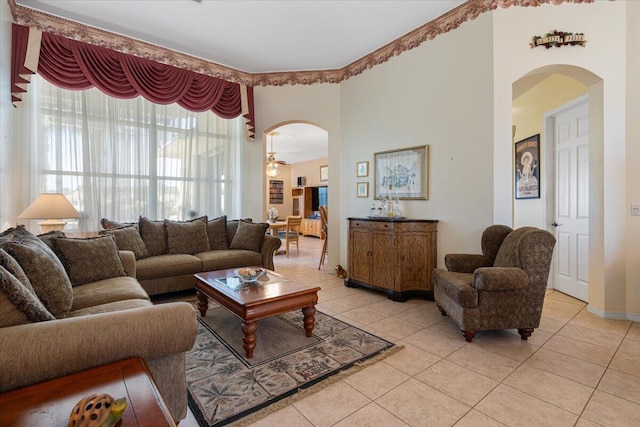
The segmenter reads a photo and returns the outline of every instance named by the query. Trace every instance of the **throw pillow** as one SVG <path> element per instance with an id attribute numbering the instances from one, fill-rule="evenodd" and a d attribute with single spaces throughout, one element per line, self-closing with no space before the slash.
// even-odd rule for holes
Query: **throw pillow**
<path id="1" fill-rule="evenodd" d="M 118 250 L 133 251 L 136 260 L 147 257 L 147 250 L 144 242 L 141 237 L 137 226 L 126 226 L 119 228 L 113 228 L 100 231 L 100 235 L 111 235 L 115 237 L 116 243 Z"/>
<path id="2" fill-rule="evenodd" d="M 29 280 L 24 271 L 17 261 L 10 255 L 2 249 L 0 249 L 0 266 L 4 267 L 8 272 L 14 276 L 31 292 L 35 294 L 35 291 L 32 286 Z"/>
<path id="3" fill-rule="evenodd" d="M 60 237 L 66 237 L 63 231 L 57 230 L 53 231 L 51 231 L 46 233 L 37 235 L 38 238 L 42 241 L 52 250 L 54 250 L 53 244 L 53 240 Z"/>
<path id="4" fill-rule="evenodd" d="M 141 216 L 139 219 L 139 229 L 142 240 L 144 241 L 148 256 L 155 256 L 167 253 L 166 246 L 165 226 L 163 221 L 153 221 Z"/>
<path id="5" fill-rule="evenodd" d="M 208 221 L 207 226 L 207 231 L 209 243 L 210 250 L 219 250 L 228 249 L 228 244 L 226 231 L 227 227 L 226 216 L 221 216 L 221 217 L 214 219 Z"/>
<path id="6" fill-rule="evenodd" d="M 100 219 L 100 223 L 103 229 L 107 230 L 108 229 L 125 227 L 132 226 L 138 226 L 138 223 L 134 222 L 119 222 L 111 220 L 104 218 Z"/>
<path id="7" fill-rule="evenodd" d="M 262 246 L 263 238 L 269 226 L 267 223 L 257 223 L 255 224 L 242 221 L 238 224 L 238 228 L 230 245 L 230 249 L 242 249 L 260 252 Z"/>
<path id="8" fill-rule="evenodd" d="M 227 221 L 226 226 L 227 238 L 227 242 L 229 246 L 230 246 L 233 239 L 237 230 L 239 222 L 243 221 L 251 223 L 252 222 L 252 218 L 244 218 L 246 219 Z"/>
<path id="9" fill-rule="evenodd" d="M 0 266 L 0 327 L 14 326 L 27 323 L 50 320 L 55 320 L 54 316 L 49 312 L 33 293 L 24 286 L 17 278 L 7 271 L 4 267 Z"/>
<path id="10" fill-rule="evenodd" d="M 209 242 L 207 232 L 207 217 L 205 216 L 192 220 L 183 222 L 167 220 L 164 221 L 166 230 L 167 240 L 167 251 L 171 254 L 191 254 L 208 251 L 209 249 Z"/>
<path id="11" fill-rule="evenodd" d="M 87 283 L 126 275 L 119 256 L 114 236 L 103 236 L 83 239 L 78 239 L 62 238 L 55 240 L 55 244 L 56 252 L 62 261 L 65 268 L 74 287 Z"/>
<path id="12" fill-rule="evenodd" d="M 25 229 L 24 225 L 19 225 L 0 234 L 0 246 L 19 263 L 30 282 L 37 296 L 47 309 L 55 316 L 67 313 L 71 309 L 73 294 L 70 280 L 60 260 L 52 250 L 37 237 Z"/>

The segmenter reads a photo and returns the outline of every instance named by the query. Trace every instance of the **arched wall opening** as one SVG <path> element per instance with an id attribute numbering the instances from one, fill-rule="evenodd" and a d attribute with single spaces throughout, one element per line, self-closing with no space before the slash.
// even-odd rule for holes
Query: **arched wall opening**
<path id="1" fill-rule="evenodd" d="M 266 220 L 266 214 L 270 209 L 275 208 L 279 215 L 279 220 L 285 220 L 288 215 L 299 215 L 303 217 L 302 231 L 303 235 L 319 237 L 325 235 L 321 231 L 321 222 L 318 209 L 312 206 L 307 206 L 310 199 L 304 195 L 307 191 L 321 187 L 330 187 L 330 182 L 321 175 L 321 171 L 328 171 L 329 163 L 328 149 L 329 145 L 329 136 L 328 131 L 318 124 L 307 120 L 287 120 L 270 125 L 263 131 L 263 158 L 268 160 L 264 162 L 263 182 L 264 186 L 263 210 Z M 273 177 L 266 174 L 269 154 L 274 153 L 280 173 Z M 271 193 L 280 191 L 273 188 L 275 182 L 275 186 L 281 186 L 283 194 L 281 200 L 276 194 L 273 198 Z M 338 216 L 338 207 L 328 203 L 329 215 L 333 212 Z M 334 264 L 330 262 L 325 262 L 322 267 L 329 270 Z"/>
<path id="2" fill-rule="evenodd" d="M 589 114 L 589 214 L 588 273 L 589 281 L 588 301 L 589 305 L 605 303 L 604 244 L 604 163 L 602 154 L 604 150 L 604 105 L 603 80 L 596 74 L 584 68 L 565 64 L 552 64 L 534 69 L 513 82 L 512 87 L 514 142 L 529 136 L 517 131 L 518 126 L 516 122 L 519 112 L 515 108 L 526 108 L 526 102 L 535 103 L 544 110 L 543 114 L 537 117 L 539 128 L 523 130 L 529 133 L 539 130 L 541 137 L 540 142 L 541 178 L 540 199 L 532 200 L 514 200 L 512 207 L 512 223 L 516 226 L 533 225 L 552 232 L 556 231 L 552 225 L 556 220 L 554 208 L 554 195 L 555 187 L 553 153 L 554 143 L 553 131 L 548 125 L 552 122 L 545 118 L 545 114 L 550 114 L 575 99 L 582 96 L 587 99 Z M 549 282 L 553 287 L 553 270 Z M 515 166 L 512 177 L 515 183 Z"/>

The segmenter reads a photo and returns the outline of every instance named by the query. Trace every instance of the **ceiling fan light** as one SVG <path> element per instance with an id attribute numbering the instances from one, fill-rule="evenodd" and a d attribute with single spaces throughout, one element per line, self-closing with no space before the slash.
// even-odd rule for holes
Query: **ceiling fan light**
<path id="1" fill-rule="evenodd" d="M 269 164 L 267 167 L 266 172 L 267 176 L 271 177 L 271 178 L 275 177 L 279 174 L 280 170 L 278 169 L 277 164 Z"/>
<path id="2" fill-rule="evenodd" d="M 273 150 L 273 137 L 280 134 L 277 132 L 272 132 L 269 134 L 271 137 L 271 151 L 267 153 L 267 162 L 266 175 L 272 178 L 276 177 L 280 171 L 278 168 L 278 163 L 276 162 L 275 155 L 276 154 Z"/>

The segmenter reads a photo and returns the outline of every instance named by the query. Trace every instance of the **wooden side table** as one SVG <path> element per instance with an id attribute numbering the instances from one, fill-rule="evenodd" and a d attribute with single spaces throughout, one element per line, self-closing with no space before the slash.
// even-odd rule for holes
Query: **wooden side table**
<path id="1" fill-rule="evenodd" d="M 140 358 L 131 358 L 8 392 L 0 395 L 0 426 L 25 427 L 41 426 L 54 427 L 65 427 L 73 408 L 79 400 L 94 393 L 108 393 L 116 399 L 126 396 L 127 406 L 123 414 L 121 427 L 175 427 L 176 425 L 159 393 L 146 363 Z"/>

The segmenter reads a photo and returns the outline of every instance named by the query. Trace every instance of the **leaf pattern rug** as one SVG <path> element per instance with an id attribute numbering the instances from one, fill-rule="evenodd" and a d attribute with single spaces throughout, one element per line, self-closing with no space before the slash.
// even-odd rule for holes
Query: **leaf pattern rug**
<path id="1" fill-rule="evenodd" d="M 201 427 L 211 427 L 242 423 L 268 414 L 270 406 L 301 391 L 375 356 L 383 357 L 391 353 L 389 349 L 398 348 L 394 344 L 323 313 L 316 313 L 313 337 L 305 337 L 302 312 L 298 310 L 258 321 L 257 341 L 253 359 L 246 359 L 242 345 L 241 321 L 225 309 L 219 307 L 208 310 L 206 318 L 198 318 L 198 332 L 195 345 L 186 355 L 187 378 L 189 393 L 189 405 Z"/>

